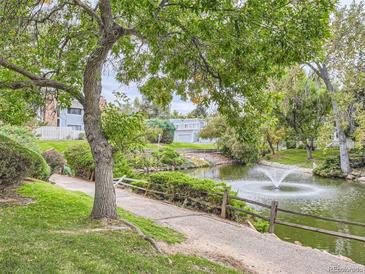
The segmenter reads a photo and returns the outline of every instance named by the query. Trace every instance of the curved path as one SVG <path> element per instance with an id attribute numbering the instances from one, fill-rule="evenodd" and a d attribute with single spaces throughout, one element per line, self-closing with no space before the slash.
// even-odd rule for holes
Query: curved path
<path id="1" fill-rule="evenodd" d="M 132 193 L 126 190 L 116 189 L 117 205 L 137 215 L 151 219 L 156 222 L 170 227 L 185 234 L 188 238 L 184 243 L 170 247 L 164 247 L 171 250 L 195 254 L 243 266 L 248 270 L 255 273 L 360 273 L 365 273 L 365 266 L 357 264 L 346 258 L 339 257 L 314 249 L 279 240 L 275 235 L 263 234 L 257 232 L 249 227 L 221 219 L 211 215 L 182 208 Z M 66 189 L 82 191 L 90 195 L 94 194 L 94 184 L 80 179 L 58 175 L 53 175 L 49 180 Z"/>

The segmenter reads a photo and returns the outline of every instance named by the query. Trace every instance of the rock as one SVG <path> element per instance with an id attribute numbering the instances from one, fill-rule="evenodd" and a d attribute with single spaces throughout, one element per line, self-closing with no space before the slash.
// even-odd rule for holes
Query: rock
<path id="1" fill-rule="evenodd" d="M 294 241 L 294 245 L 295 244 L 302 246 L 302 243 L 298 241 Z"/>
<path id="2" fill-rule="evenodd" d="M 354 175 L 350 174 L 349 173 L 346 177 L 347 180 L 354 180 L 356 177 Z"/>
<path id="3" fill-rule="evenodd" d="M 365 177 L 360 177 L 357 179 L 360 183 L 365 184 Z"/>
<path id="4" fill-rule="evenodd" d="M 355 171 L 355 170 L 351 172 L 351 175 L 356 176 L 354 177 L 358 177 L 361 176 L 361 172 L 359 171 Z"/>

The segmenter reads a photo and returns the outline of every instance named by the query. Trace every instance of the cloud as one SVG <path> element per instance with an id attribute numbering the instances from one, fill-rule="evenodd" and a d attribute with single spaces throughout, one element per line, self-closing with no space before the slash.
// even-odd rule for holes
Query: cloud
<path id="1" fill-rule="evenodd" d="M 122 84 L 115 79 L 115 72 L 111 70 L 103 71 L 102 86 L 102 94 L 109 103 L 115 99 L 113 93 L 115 91 L 121 91 L 125 93 L 132 101 L 137 97 L 141 97 L 141 93 L 139 91 L 137 83 L 133 83 L 128 86 Z M 175 110 L 182 114 L 186 114 L 195 109 L 194 104 L 190 102 L 186 102 L 182 100 L 177 96 L 173 96 L 173 99 L 171 103 L 171 111 Z"/>

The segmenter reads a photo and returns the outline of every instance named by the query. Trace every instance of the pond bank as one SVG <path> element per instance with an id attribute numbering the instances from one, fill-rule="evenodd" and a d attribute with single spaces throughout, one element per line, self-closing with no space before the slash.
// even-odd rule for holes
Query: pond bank
<path id="1" fill-rule="evenodd" d="M 295 165 L 288 165 L 275 162 L 273 162 L 261 159 L 258 163 L 265 166 L 269 166 L 274 167 L 286 169 L 294 169 L 300 172 L 313 175 L 313 169 L 309 168 L 299 167 Z"/>
<path id="2" fill-rule="evenodd" d="M 162 171 L 174 171 L 191 169 L 205 167 L 211 167 L 220 165 L 231 164 L 238 162 L 237 161 L 229 158 L 221 153 L 215 150 L 179 150 L 179 154 L 180 152 L 186 160 L 187 159 L 190 163 L 188 164 L 184 164 L 180 166 L 172 166 L 156 167 L 152 167 L 141 169 L 135 169 L 139 173 L 146 173 Z"/>

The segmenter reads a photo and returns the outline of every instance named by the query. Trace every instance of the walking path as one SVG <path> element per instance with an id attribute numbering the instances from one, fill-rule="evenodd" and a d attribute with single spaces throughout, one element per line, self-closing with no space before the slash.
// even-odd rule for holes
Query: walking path
<path id="1" fill-rule="evenodd" d="M 280 240 L 274 235 L 260 233 L 246 226 L 221 219 L 215 216 L 182 208 L 166 203 L 141 196 L 122 189 L 116 189 L 117 205 L 135 214 L 151 219 L 160 224 L 168 226 L 185 234 L 187 239 L 184 243 L 168 247 L 163 245 L 162 248 L 180 252 L 184 252 L 198 255 L 243 266 L 254 273 L 325 273 L 331 272 L 340 273 L 365 273 L 365 266 L 357 264 L 346 258 L 339 257 L 314 249 L 294 244 Z M 94 194 L 94 184 L 80 179 L 58 175 L 53 175 L 49 180 L 66 189 L 82 191 L 90 195 Z"/>

